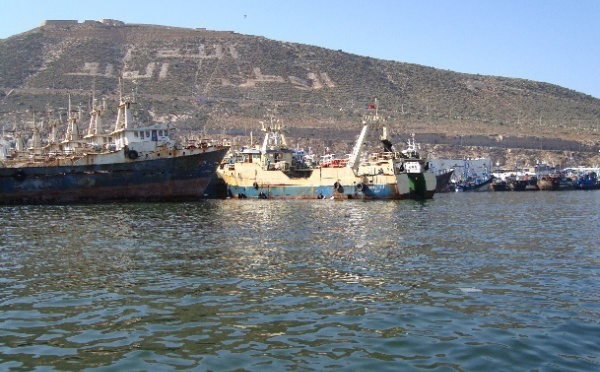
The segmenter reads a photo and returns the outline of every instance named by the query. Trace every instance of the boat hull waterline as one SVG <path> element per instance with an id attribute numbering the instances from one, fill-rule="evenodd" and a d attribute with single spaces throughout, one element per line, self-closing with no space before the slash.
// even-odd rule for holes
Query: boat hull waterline
<path id="1" fill-rule="evenodd" d="M 406 175 L 384 175 L 356 176 L 351 168 L 317 168 L 305 173 L 303 177 L 291 177 L 280 171 L 264 171 L 258 166 L 251 165 L 244 167 L 245 164 L 236 164 L 233 170 L 220 170 L 219 175 L 227 184 L 228 196 L 238 198 L 267 198 L 290 199 L 326 199 L 330 198 L 353 199 L 409 199 L 411 192 Z"/>
<path id="2" fill-rule="evenodd" d="M 24 166 L 16 168 L 0 168 L 0 204 L 51 204 L 74 203 L 134 202 L 143 201 L 178 201 L 199 200 L 203 195 L 206 187 L 229 148 L 223 147 L 206 151 L 196 150 L 184 156 L 170 157 L 148 160 L 140 159 L 123 161 L 118 163 L 106 163 L 79 165 L 39 166 Z"/>

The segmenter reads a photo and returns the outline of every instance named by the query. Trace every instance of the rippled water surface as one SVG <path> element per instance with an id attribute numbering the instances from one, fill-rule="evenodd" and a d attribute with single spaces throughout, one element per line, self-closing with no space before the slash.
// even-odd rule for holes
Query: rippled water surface
<path id="1" fill-rule="evenodd" d="M 373 371 L 420 370 L 468 371 L 481 370 L 600 370 L 600 303 L 599 192 L 562 192 L 437 194 L 430 202 L 214 200 L 182 204 L 124 204 L 93 206 L 44 206 L 0 207 L 0 370 L 153 370 L 243 370 L 247 371 L 320 370 Z"/>

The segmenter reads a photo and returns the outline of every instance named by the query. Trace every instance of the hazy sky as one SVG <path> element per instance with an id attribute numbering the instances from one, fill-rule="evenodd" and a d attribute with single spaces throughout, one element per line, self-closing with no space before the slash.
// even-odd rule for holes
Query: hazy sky
<path id="1" fill-rule="evenodd" d="M 36 28 L 44 19 L 93 20 L 108 18 L 131 23 L 143 23 L 214 30 L 227 30 L 248 35 L 262 36 L 275 40 L 314 45 L 370 57 L 418 64 L 465 73 L 523 78 L 555 84 L 600 98 L 600 0 L 326 0 L 99 0 L 0 0 L 0 38 L 5 38 Z"/>

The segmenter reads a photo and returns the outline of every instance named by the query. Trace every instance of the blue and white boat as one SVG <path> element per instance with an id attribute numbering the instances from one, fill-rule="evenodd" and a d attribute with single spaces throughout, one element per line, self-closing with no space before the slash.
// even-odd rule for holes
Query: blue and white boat
<path id="1" fill-rule="evenodd" d="M 272 117 L 267 124 L 262 123 L 262 130 L 266 133 L 262 145 L 244 148 L 234 154 L 216 173 L 226 184 L 229 197 L 241 198 L 324 199 L 389 199 L 432 198 L 435 191 L 435 174 L 427 171 L 426 160 L 414 157 L 412 153 L 406 152 L 386 151 L 367 155 L 365 159 L 361 159 L 364 140 L 372 124 L 382 122 L 376 110 L 374 115 L 366 115 L 363 119 L 363 127 L 351 154 L 345 159 L 329 159 L 316 164 L 287 145 L 283 125 Z M 424 173 L 431 173 L 428 178 Z"/>

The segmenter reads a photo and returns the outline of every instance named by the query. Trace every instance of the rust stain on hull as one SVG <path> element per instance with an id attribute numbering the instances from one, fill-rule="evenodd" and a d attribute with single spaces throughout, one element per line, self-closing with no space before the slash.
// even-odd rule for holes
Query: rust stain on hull
<path id="1" fill-rule="evenodd" d="M 202 197 L 205 189 L 228 148 L 222 148 L 212 151 L 191 155 L 145 161 L 141 160 L 133 162 L 98 165 L 7 168 L 0 168 L 0 204 L 58 204 L 81 203 L 166 201 L 180 201 L 197 200 Z"/>

